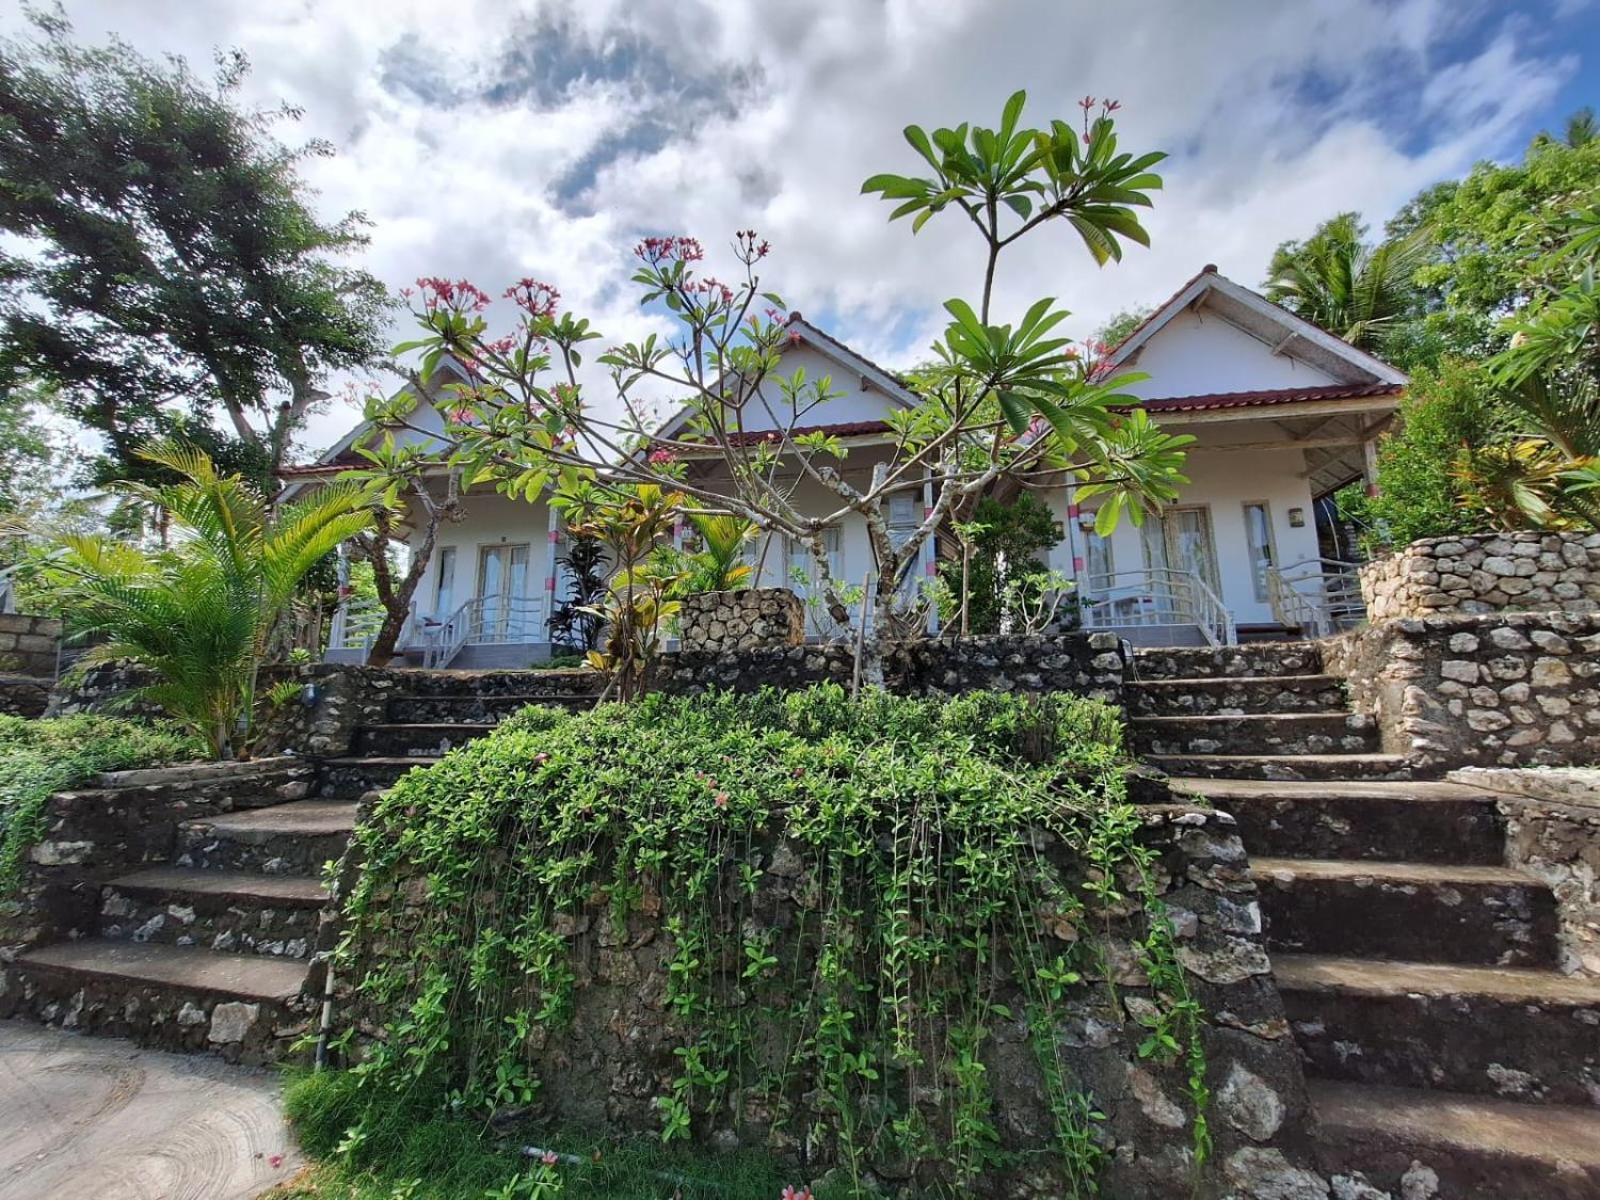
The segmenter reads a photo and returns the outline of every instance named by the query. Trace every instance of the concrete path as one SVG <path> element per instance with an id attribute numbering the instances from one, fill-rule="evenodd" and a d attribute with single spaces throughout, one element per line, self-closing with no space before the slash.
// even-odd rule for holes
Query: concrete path
<path id="1" fill-rule="evenodd" d="M 249 1200 L 291 1176 L 301 1164 L 281 1114 L 276 1073 L 231 1066 L 214 1059 L 143 1050 L 121 1040 L 89 1038 L 12 1020 L 0 1022 L 0 1200 Z"/>

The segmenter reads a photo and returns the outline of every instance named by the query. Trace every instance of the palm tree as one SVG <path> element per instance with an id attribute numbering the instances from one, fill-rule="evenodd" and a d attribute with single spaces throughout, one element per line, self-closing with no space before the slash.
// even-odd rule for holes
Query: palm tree
<path id="1" fill-rule="evenodd" d="M 684 593 L 735 590 L 745 586 L 753 573 L 750 565 L 742 561 L 744 545 L 756 533 L 753 521 L 730 514 L 714 515 L 691 513 L 689 519 L 701 537 L 704 549 L 689 558 L 689 576 L 683 586 Z"/>
<path id="2" fill-rule="evenodd" d="M 257 673 L 274 628 L 307 571 L 339 544 L 365 531 L 371 523 L 370 496 L 356 484 L 332 484 L 302 500 L 274 508 L 259 489 L 239 475 L 222 475 L 206 452 L 182 443 L 166 442 L 147 447 L 140 455 L 179 477 L 166 485 L 123 483 L 114 488 L 168 514 L 174 531 L 171 548 L 145 551 L 103 534 L 66 534 L 52 564 L 63 604 L 79 632 L 106 638 L 86 656 L 87 663 L 126 659 L 147 669 L 156 680 L 137 692 L 207 740 L 217 758 L 232 757 L 254 707 Z"/>
<path id="3" fill-rule="evenodd" d="M 1364 240 L 1365 229 L 1356 213 L 1347 211 L 1325 222 L 1306 242 L 1281 244 L 1271 260 L 1265 296 L 1357 347 L 1370 350 L 1378 347 L 1415 308 L 1414 273 L 1426 261 L 1431 243 L 1423 230 L 1370 247 Z"/>

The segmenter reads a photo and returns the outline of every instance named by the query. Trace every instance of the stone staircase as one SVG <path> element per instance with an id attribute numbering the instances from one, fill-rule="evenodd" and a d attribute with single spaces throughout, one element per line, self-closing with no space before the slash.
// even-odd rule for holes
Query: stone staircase
<path id="1" fill-rule="evenodd" d="M 1340 679 L 1323 672 L 1320 649 L 1313 643 L 1261 643 L 1214 648 L 1170 648 L 1136 651 L 1126 690 L 1133 747 L 1147 762 L 1173 775 L 1294 780 L 1407 778 L 1411 772 L 1404 756 L 1380 753 L 1376 724 L 1370 716 L 1350 711 Z"/>
<path id="2" fill-rule="evenodd" d="M 1134 737 L 1151 762 L 1179 776 L 1174 786 L 1236 816 L 1253 866 L 1276 979 L 1308 1074 L 1328 1171 L 1362 1172 L 1371 1184 L 1397 1195 L 1472 1200 L 1592 1200 L 1600 1195 L 1600 980 L 1559 974 L 1555 900 L 1545 883 L 1505 865 L 1505 827 L 1493 793 L 1451 784 L 1406 780 L 1404 760 L 1378 754 L 1371 727 L 1348 710 L 1336 681 L 1323 674 L 1316 646 L 1283 645 L 1140 653 L 1130 691 Z"/>
<path id="3" fill-rule="evenodd" d="M 325 981 L 316 952 L 330 948 L 335 936 L 324 869 L 346 851 L 362 797 L 492 729 L 498 720 L 533 702 L 579 707 L 594 701 L 568 677 L 560 687 L 546 687 L 540 671 L 496 672 L 485 695 L 482 675 L 419 671 L 395 673 L 401 680 L 383 705 L 383 722 L 357 729 L 349 755 L 323 761 L 305 799 L 241 793 L 226 811 L 174 822 L 145 854 L 151 861 L 99 883 L 98 913 L 92 935 L 26 950 L 13 964 L 12 985 L 26 994 L 8 1006 L 0 981 L 0 1009 L 23 1009 L 53 1024 L 119 1036 L 172 1049 L 210 1049 L 233 1061 L 257 1063 L 281 1060 L 313 1026 Z"/>

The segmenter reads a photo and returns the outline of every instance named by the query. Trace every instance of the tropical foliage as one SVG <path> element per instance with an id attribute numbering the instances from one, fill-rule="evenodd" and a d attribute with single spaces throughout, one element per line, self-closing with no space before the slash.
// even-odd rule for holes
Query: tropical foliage
<path id="1" fill-rule="evenodd" d="M 1185 1104 L 1197 1163 L 1209 1150 L 1199 1008 L 1186 991 L 1136 812 L 1126 805 L 1120 718 L 1113 708 L 1072 696 L 976 693 L 951 700 L 911 700 L 871 691 L 859 703 L 830 686 L 803 692 L 648 699 L 572 715 L 531 708 L 429 770 L 409 773 L 382 799 L 357 835 L 367 870 L 348 898 L 341 970 L 388 1024 L 365 1048 L 338 1138 L 355 1169 L 389 1154 L 394 1106 L 473 1113 L 539 1103 L 539 1047 L 572 1021 L 579 992 L 571 928 L 597 922 L 668 930 L 665 1009 L 677 1069 L 654 1100 L 662 1140 L 672 1144 L 726 1124 L 753 1103 L 797 1137 L 823 1138 L 856 1184 L 870 1163 L 889 1161 L 956 1186 L 1020 1165 L 1001 1149 L 985 1061 L 1000 1025 L 1018 1029 L 1034 1057 L 1027 1070 L 1055 1120 L 1046 1154 L 1028 1156 L 1027 1171 L 1047 1170 L 1058 1195 L 1090 1196 L 1106 1151 L 1095 1131 L 1101 1116 L 1066 1058 L 1057 1031 L 1102 965 L 1104 921 L 1133 914 L 1134 953 L 1153 983 L 1142 1052 Z M 772 887 L 800 889 L 796 928 L 767 927 Z M 426 902 L 407 904 L 415 880 L 426 880 Z"/>
<path id="2" fill-rule="evenodd" d="M 911 382 L 920 403 L 893 416 L 888 460 L 870 471 L 844 469 L 851 448 L 816 427 L 837 395 L 831 379 L 782 372 L 781 353 L 799 334 L 760 275 L 770 248 L 751 230 L 735 235 L 731 283 L 703 272 L 704 249 L 691 237 L 646 237 L 635 249 L 641 298 L 676 323 L 676 336 L 610 347 L 598 359 L 610 371 L 616 398 L 603 406 L 586 402 L 580 371 L 588 343 L 602 337 L 583 317 L 559 312 L 556 289 L 528 278 L 505 291 L 521 315 L 510 333 L 495 337 L 482 314 L 491 298 L 469 282 L 424 278 L 412 300 L 423 335 L 398 351 L 418 355 L 414 378 L 430 378 L 446 354 L 474 364 L 475 381 L 457 385 L 452 460 L 472 479 L 493 479 L 506 494 L 531 498 L 552 487 L 569 492 L 604 459 L 610 485 L 644 484 L 682 493 L 689 509 L 756 525 L 804 549 L 830 622 L 848 630 L 856 622 L 828 555 L 828 531 L 857 516 L 866 524 L 874 570 L 866 676 L 873 679 L 885 641 L 920 627 L 919 598 L 905 583 L 935 531 L 1002 478 L 1028 469 L 1077 484 L 1080 498 L 1103 497 L 1098 512 L 1105 528 L 1175 497 L 1186 438 L 1162 434 L 1142 413 L 1122 414 L 1132 376 L 1100 377 L 1058 328 L 1066 313 L 1046 298 L 1001 324 L 990 313 L 1000 254 L 1041 229 L 1070 227 L 1098 264 L 1148 240 L 1138 216 L 1162 181 L 1151 170 L 1164 156 L 1121 151 L 1112 119 L 1116 103 L 1085 102 L 1081 125 L 1022 126 L 1023 93 L 1008 100 L 998 128 L 906 129 L 906 138 L 932 175 L 874 175 L 863 190 L 885 197 L 916 231 L 944 212 L 962 214 L 985 245 L 985 271 L 977 307 L 955 298 L 931 365 Z M 915 528 L 890 528 L 890 502 L 932 480 L 936 499 Z M 407 423 L 413 401 L 402 396 L 368 410 L 376 420 Z M 684 398 L 679 421 L 663 427 L 650 399 L 665 393 Z M 803 489 L 828 496 L 832 511 L 815 513 L 797 499 Z M 691 460 L 717 470 L 685 470 Z"/>
<path id="3" fill-rule="evenodd" d="M 276 141 L 275 126 L 298 115 L 291 107 L 256 111 L 240 101 L 249 62 L 238 52 L 220 55 L 215 81 L 198 80 L 181 60 L 151 61 L 119 40 L 95 49 L 75 46 L 60 10 L 31 12 L 34 40 L 0 42 L 0 228 L 6 235 L 0 268 L 0 388 L 43 386 L 57 390 L 62 410 L 104 438 L 108 453 L 90 465 L 88 483 L 152 478 L 157 466 L 135 452 L 149 440 L 181 432 L 216 458 L 264 482 L 280 462 L 331 373 L 372 360 L 380 353 L 385 290 L 372 275 L 340 265 L 341 256 L 366 244 L 365 219 L 356 213 L 330 224 L 318 219 L 297 170 L 306 158 L 332 154 L 325 142 L 290 149 Z"/>
<path id="4" fill-rule="evenodd" d="M 1271 261 L 1265 295 L 1306 319 L 1362 349 L 1380 353 L 1398 336 L 1397 330 L 1417 308 L 1415 274 L 1432 252 L 1427 228 L 1371 245 L 1366 240 L 1366 229 L 1355 212 L 1345 212 L 1325 222 L 1305 241 L 1280 244 Z"/>
<path id="5" fill-rule="evenodd" d="M 216 757 L 229 757 L 244 746 L 256 697 L 257 674 L 275 627 L 305 575 L 341 543 L 366 531 L 372 519 L 365 490 L 352 483 L 328 485 L 308 498 L 274 508 L 257 486 L 237 475 L 221 474 L 206 453 L 175 442 L 146 447 L 142 455 L 177 478 L 173 484 L 121 484 L 119 490 L 139 497 L 169 516 L 173 543 L 166 549 L 144 549 L 103 532 L 65 535 L 48 568 L 57 593 L 77 633 L 95 641 L 84 662 L 128 660 L 154 676 L 134 697 L 157 705 L 204 740 Z"/>
<path id="6" fill-rule="evenodd" d="M 1014 584 L 1020 589 L 1022 580 L 1046 574 L 1040 555 L 1058 542 L 1054 515 L 1045 503 L 1024 492 L 1004 502 L 988 496 L 977 501 L 971 519 L 959 524 L 964 553 L 961 560 L 940 563 L 940 575 L 955 605 L 952 611 L 942 615 L 969 634 L 992 634 L 1001 632 L 1007 609 L 1006 600 Z"/>

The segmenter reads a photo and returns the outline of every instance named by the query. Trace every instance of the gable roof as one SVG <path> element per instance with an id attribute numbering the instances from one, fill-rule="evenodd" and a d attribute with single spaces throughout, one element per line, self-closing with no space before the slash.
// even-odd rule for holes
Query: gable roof
<path id="1" fill-rule="evenodd" d="M 784 322 L 788 332 L 785 342 L 779 348 L 780 355 L 788 348 L 804 345 L 836 364 L 846 373 L 857 377 L 899 407 L 910 408 L 917 406 L 917 398 L 906 386 L 901 376 L 875 363 L 836 338 L 804 319 L 800 312 L 791 312 Z M 842 436 L 880 434 L 888 429 L 886 423 L 858 421 L 832 425 L 820 425 L 794 432 L 825 431 Z M 694 410 L 694 406 L 684 404 L 656 429 L 656 437 L 671 438 L 678 433 Z"/>
<path id="2" fill-rule="evenodd" d="M 1408 378 L 1397 369 L 1268 299 L 1218 273 L 1214 264 L 1207 264 L 1108 353 L 1098 370 L 1105 374 L 1134 365 L 1142 349 L 1181 313 L 1201 307 L 1278 352 L 1299 359 L 1345 385 L 1404 385 Z"/>

